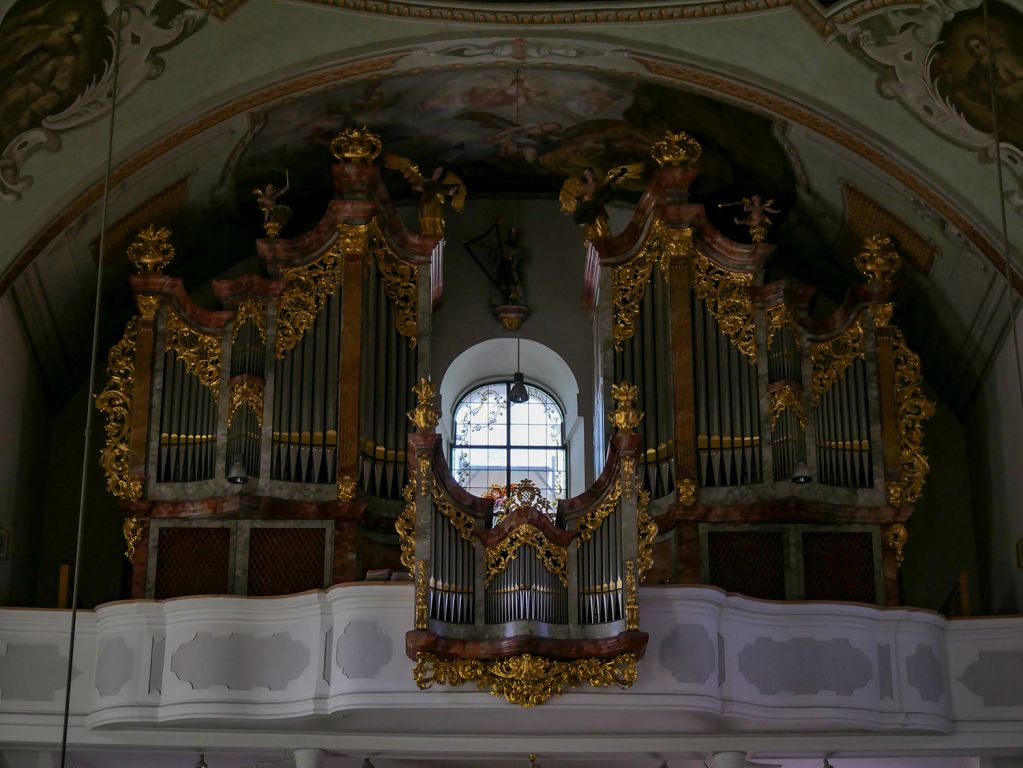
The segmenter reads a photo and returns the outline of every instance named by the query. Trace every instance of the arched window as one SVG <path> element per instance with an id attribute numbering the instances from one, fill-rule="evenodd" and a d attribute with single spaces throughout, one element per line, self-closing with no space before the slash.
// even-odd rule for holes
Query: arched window
<path id="1" fill-rule="evenodd" d="M 503 497 L 509 487 L 523 479 L 530 479 L 553 506 L 557 499 L 565 498 L 567 485 L 563 410 L 551 394 L 536 386 L 527 384 L 528 401 L 513 404 L 508 397 L 512 381 L 500 381 L 475 388 L 464 395 L 455 407 L 451 449 L 451 467 L 457 481 L 473 495 Z"/>

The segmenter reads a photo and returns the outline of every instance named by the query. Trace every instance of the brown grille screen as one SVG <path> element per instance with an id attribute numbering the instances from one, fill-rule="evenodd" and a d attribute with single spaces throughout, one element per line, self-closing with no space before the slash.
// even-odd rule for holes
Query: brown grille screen
<path id="1" fill-rule="evenodd" d="M 159 599 L 202 594 L 227 594 L 230 590 L 230 576 L 229 571 L 231 532 L 229 528 L 199 527 L 160 527 L 157 541 L 157 557 L 154 596 Z"/>
<path id="2" fill-rule="evenodd" d="M 284 595 L 324 587 L 325 528 L 297 528 L 255 527 L 250 530 L 248 566 L 248 594 L 254 596 Z"/>
<path id="3" fill-rule="evenodd" d="M 803 531 L 802 536 L 805 598 L 810 599 L 853 601 L 876 603 L 873 538 L 869 532 L 841 532 Z"/>
<path id="4" fill-rule="evenodd" d="M 710 531 L 707 536 L 710 583 L 725 590 L 757 598 L 785 600 L 784 540 L 782 532 L 748 531 Z"/>

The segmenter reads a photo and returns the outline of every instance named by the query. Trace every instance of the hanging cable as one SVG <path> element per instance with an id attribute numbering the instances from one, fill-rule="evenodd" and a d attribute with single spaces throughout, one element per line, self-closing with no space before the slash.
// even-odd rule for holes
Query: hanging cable
<path id="1" fill-rule="evenodd" d="M 998 106 L 995 94 L 995 82 L 996 78 L 994 56 L 991 34 L 989 11 L 989 0 L 982 0 L 983 19 L 988 61 L 989 95 L 992 118 L 992 132 L 994 143 L 994 164 L 996 169 L 997 189 L 999 204 L 1004 264 L 1004 275 L 1009 306 L 1009 313 L 1008 317 L 1016 361 L 1017 384 L 1021 410 L 1023 410 L 1023 365 L 1016 319 L 1016 308 L 1015 291 L 1011 277 L 1012 268 L 1008 230 L 1002 161 L 1000 156 L 1001 138 L 998 116 Z"/>
<path id="2" fill-rule="evenodd" d="M 115 33 L 112 43 L 112 77 L 111 108 L 108 126 L 107 147 L 101 207 L 96 286 L 94 301 L 94 312 L 90 352 L 91 356 L 88 383 L 80 485 L 80 492 L 73 571 L 70 631 L 61 740 L 61 768 L 66 767 L 70 704 L 76 635 L 80 569 L 86 500 L 87 482 L 94 408 L 91 396 L 95 389 L 98 351 L 100 316 L 105 256 L 109 194 L 112 164 L 115 116 L 117 105 L 120 43 L 123 24 L 123 0 L 118 0 L 116 8 L 116 20 Z"/>

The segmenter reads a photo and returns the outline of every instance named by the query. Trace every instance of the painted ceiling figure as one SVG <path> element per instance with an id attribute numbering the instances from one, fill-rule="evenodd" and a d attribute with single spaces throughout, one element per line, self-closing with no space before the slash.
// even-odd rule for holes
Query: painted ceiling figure
<path id="1" fill-rule="evenodd" d="M 384 157 L 384 163 L 387 168 L 399 170 L 415 191 L 420 193 L 419 216 L 421 234 L 428 237 L 441 238 L 444 233 L 443 205 L 450 198 L 452 208 L 457 212 L 463 209 L 467 193 L 466 187 L 459 176 L 441 166 L 437 167 L 428 179 L 420 171 L 417 165 L 407 158 L 387 153 Z"/>
<path id="2" fill-rule="evenodd" d="M 603 182 L 598 183 L 596 173 L 592 167 L 586 167 L 581 175 L 569 177 L 562 186 L 559 197 L 562 213 L 571 214 L 575 222 L 586 226 L 586 237 L 589 241 L 610 236 L 610 232 L 605 204 L 611 200 L 618 185 L 624 180 L 641 178 L 644 166 L 643 162 L 613 167 L 605 176 Z"/>

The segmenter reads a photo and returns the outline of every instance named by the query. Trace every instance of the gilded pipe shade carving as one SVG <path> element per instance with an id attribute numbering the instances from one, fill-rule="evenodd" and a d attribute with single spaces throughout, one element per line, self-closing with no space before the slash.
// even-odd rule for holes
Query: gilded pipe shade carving
<path id="1" fill-rule="evenodd" d="M 639 555 L 638 559 L 639 567 L 639 579 L 641 580 L 646 572 L 653 566 L 654 560 L 653 546 L 659 531 L 657 523 L 649 513 L 650 493 L 645 490 L 640 490 L 638 495 L 637 520 L 639 539 Z M 630 566 L 633 561 L 629 561 Z"/>
<path id="2" fill-rule="evenodd" d="M 182 362 L 189 373 L 197 377 L 202 385 L 216 393 L 220 383 L 221 357 L 221 341 L 219 337 L 197 331 L 189 325 L 175 312 L 171 311 L 167 315 L 165 348 L 173 351 Z"/>
<path id="3" fill-rule="evenodd" d="M 438 484 L 434 480 L 432 491 L 433 502 L 437 508 L 451 523 L 465 540 L 472 541 L 472 533 L 474 526 L 474 521 L 471 515 L 464 510 L 455 506 L 442 492 Z"/>
<path id="4" fill-rule="evenodd" d="M 909 349 L 900 330 L 892 325 L 890 330 L 895 355 L 895 395 L 899 434 L 901 470 L 898 479 L 888 483 L 886 487 L 889 504 L 896 507 L 914 503 L 920 497 L 929 467 L 929 463 L 923 451 L 924 422 L 935 413 L 935 405 L 924 396 L 921 386 L 922 379 L 919 357 Z"/>
<path id="5" fill-rule="evenodd" d="M 307 264 L 283 270 L 281 278 L 285 285 L 278 304 L 276 336 L 276 358 L 281 359 L 300 342 L 305 333 L 311 328 L 317 316 L 327 303 L 327 299 L 342 288 L 344 255 L 343 242 L 339 234 L 337 242 L 316 259 Z"/>
<path id="6" fill-rule="evenodd" d="M 506 569 L 511 561 L 517 558 L 519 546 L 528 545 L 534 549 L 547 570 L 556 575 L 564 585 L 568 586 L 567 567 L 567 550 L 548 541 L 541 530 L 530 524 L 526 523 L 520 525 L 497 546 L 486 550 L 486 586 L 490 584 L 496 576 Z"/>
<path id="7" fill-rule="evenodd" d="M 237 411 L 243 407 L 247 407 L 255 414 L 257 424 L 261 429 L 263 417 L 263 384 L 254 381 L 244 380 L 230 384 L 230 398 L 227 422 L 228 428 L 232 425 Z"/>
<path id="8" fill-rule="evenodd" d="M 130 420 L 135 371 L 135 356 L 138 316 L 128 322 L 121 340 L 114 345 L 109 352 L 107 368 L 108 382 L 95 399 L 96 408 L 105 415 L 105 443 L 100 455 L 100 463 L 106 476 L 107 489 L 116 498 L 132 502 L 141 498 L 143 488 L 142 478 L 130 476 L 128 462 L 129 444 L 131 427 Z"/>
<path id="9" fill-rule="evenodd" d="M 232 331 L 232 343 L 236 340 L 239 332 L 246 324 L 251 323 L 255 326 L 261 340 L 266 343 L 266 305 L 250 297 L 240 302 L 237 308 Z"/>
<path id="10" fill-rule="evenodd" d="M 754 309 L 749 290 L 753 283 L 753 273 L 735 272 L 719 267 L 697 249 L 692 262 L 693 287 L 697 296 L 705 301 L 709 313 L 713 316 L 722 332 L 727 336 L 740 352 L 746 356 L 751 364 L 756 364 L 758 357 Z"/>
<path id="11" fill-rule="evenodd" d="M 577 540 L 580 544 L 589 541 L 599 528 L 603 522 L 616 508 L 621 495 L 621 482 L 617 480 L 612 489 L 598 506 L 588 511 L 579 522 Z"/>
<path id="12" fill-rule="evenodd" d="M 865 359 L 864 333 L 861 323 L 857 321 L 837 337 L 828 341 L 813 343 L 810 347 L 810 355 L 812 367 L 812 380 L 814 395 L 814 404 L 818 403 L 823 395 L 830 390 L 834 383 L 843 377 L 846 370 L 856 358 Z"/>
<path id="13" fill-rule="evenodd" d="M 410 480 L 403 489 L 402 496 L 404 503 L 403 509 L 394 526 L 400 538 L 400 562 L 412 575 L 415 567 L 415 548 L 416 544 L 415 531 L 416 517 L 415 484 L 414 480 Z"/>
<path id="14" fill-rule="evenodd" d="M 417 343 L 418 319 L 418 266 L 404 261 L 397 256 L 387 243 L 378 223 L 374 220 L 370 227 L 369 248 L 383 279 L 386 295 L 394 305 L 396 330 L 409 339 L 409 345 L 414 348 Z"/>
<path id="15" fill-rule="evenodd" d="M 612 275 L 612 286 L 614 325 L 613 331 L 614 347 L 615 351 L 622 351 L 624 342 L 636 335 L 637 326 L 636 322 L 647 286 L 651 276 L 654 264 L 662 259 L 665 251 L 664 236 L 665 227 L 661 219 L 656 219 L 641 250 L 631 260 L 615 268 Z"/>

